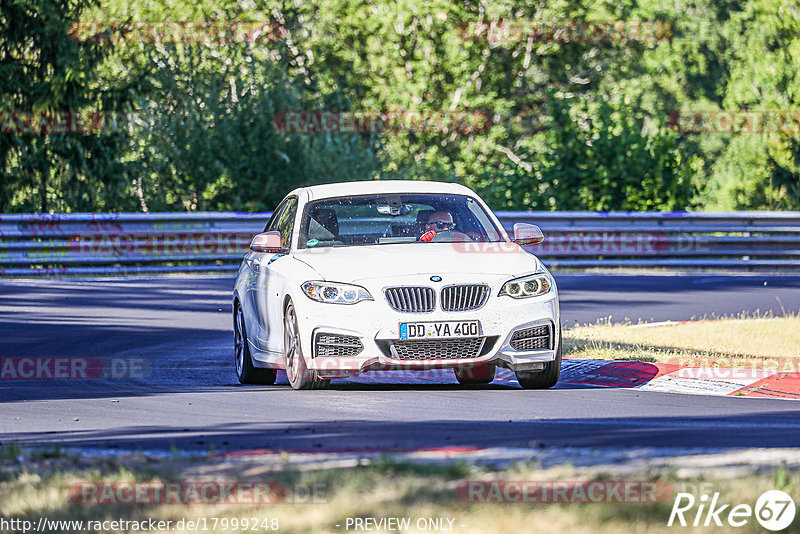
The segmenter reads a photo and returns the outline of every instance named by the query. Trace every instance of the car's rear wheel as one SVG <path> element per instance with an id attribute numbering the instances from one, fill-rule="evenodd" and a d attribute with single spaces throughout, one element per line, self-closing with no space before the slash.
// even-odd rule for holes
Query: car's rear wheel
<path id="1" fill-rule="evenodd" d="M 547 389 L 555 386 L 559 379 L 562 360 L 562 352 L 561 333 L 559 332 L 558 348 L 556 354 L 556 358 L 552 361 L 545 364 L 544 370 L 540 371 L 520 371 L 515 373 L 518 381 L 521 386 L 526 389 Z"/>
<path id="2" fill-rule="evenodd" d="M 234 352 L 237 377 L 240 383 L 245 384 L 263 384 L 270 385 L 275 383 L 276 377 L 276 370 L 267 368 L 258 368 L 254 366 L 248 344 L 246 334 L 244 319 L 244 315 L 240 303 L 235 303 L 234 318 Z"/>
<path id="3" fill-rule="evenodd" d="M 475 365 L 454 368 L 455 377 L 461 385 L 483 385 L 491 383 L 494 379 L 496 366 L 492 364 L 479 364 Z"/>
<path id="4" fill-rule="evenodd" d="M 286 308 L 284 319 L 284 353 L 286 361 L 286 368 L 287 378 L 291 386 L 295 389 L 322 389 L 328 386 L 330 381 L 319 378 L 316 372 L 308 369 L 303 356 L 302 351 L 296 314 L 293 305 L 290 300 Z"/>

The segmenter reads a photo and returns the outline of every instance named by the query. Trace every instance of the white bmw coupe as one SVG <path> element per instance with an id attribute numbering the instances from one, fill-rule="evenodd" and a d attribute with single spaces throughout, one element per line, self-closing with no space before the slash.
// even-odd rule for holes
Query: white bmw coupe
<path id="1" fill-rule="evenodd" d="M 434 368 L 451 368 L 461 384 L 487 384 L 494 379 L 496 365 L 513 370 L 523 388 L 544 389 L 557 384 L 561 363 L 561 338 L 557 289 L 552 276 L 536 257 L 520 247 L 544 240 L 537 226 L 516 223 L 512 240 L 494 214 L 472 190 L 458 184 L 415 181 L 365 181 L 313 186 L 293 190 L 277 207 L 263 232 L 255 236 L 238 272 L 233 297 L 236 372 L 241 383 L 273 384 L 278 369 L 286 369 L 287 379 L 294 389 L 325 388 L 331 379 L 347 377 L 374 370 L 418 371 Z"/>

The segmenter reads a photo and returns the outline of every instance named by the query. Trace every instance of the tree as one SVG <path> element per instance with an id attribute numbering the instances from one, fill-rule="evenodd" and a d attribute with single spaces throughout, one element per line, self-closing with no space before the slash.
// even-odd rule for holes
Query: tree
<path id="1" fill-rule="evenodd" d="M 79 41 L 71 31 L 72 25 L 94 0 L 0 0 L 0 109 L 4 114 L 3 133 L 0 137 L 0 211 L 66 211 L 96 209 L 118 210 L 133 207 L 124 200 L 132 172 L 121 159 L 126 133 L 122 130 L 51 133 L 38 119 L 52 119 L 48 112 L 88 113 L 125 111 L 135 87 L 124 80 L 116 80 L 113 86 L 97 76 L 97 67 L 111 51 L 109 47 Z M 38 117 L 34 133 L 23 133 L 22 117 Z"/>

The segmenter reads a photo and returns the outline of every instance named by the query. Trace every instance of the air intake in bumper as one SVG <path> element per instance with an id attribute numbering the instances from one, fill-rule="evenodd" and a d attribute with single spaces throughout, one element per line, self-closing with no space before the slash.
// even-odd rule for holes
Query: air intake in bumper
<path id="1" fill-rule="evenodd" d="M 364 348 L 362 343 L 358 337 L 346 335 L 337 334 L 317 333 L 314 340 L 314 356 L 341 357 L 345 357 L 354 356 L 360 353 Z"/>
<path id="2" fill-rule="evenodd" d="M 486 338 L 475 338 L 438 340 L 397 340 L 393 342 L 390 350 L 395 358 L 405 360 L 438 360 L 472 358 L 477 357 L 480 353 Z"/>
<path id="3" fill-rule="evenodd" d="M 548 350 L 552 350 L 553 346 L 552 325 L 548 324 L 544 325 L 538 325 L 513 332 L 510 342 L 512 348 L 519 351 Z"/>
<path id="4" fill-rule="evenodd" d="M 490 353 L 498 340 L 498 336 L 488 336 L 488 337 L 433 340 L 376 340 L 376 343 L 385 356 L 398 360 L 431 360 L 466 359 L 484 356 Z"/>

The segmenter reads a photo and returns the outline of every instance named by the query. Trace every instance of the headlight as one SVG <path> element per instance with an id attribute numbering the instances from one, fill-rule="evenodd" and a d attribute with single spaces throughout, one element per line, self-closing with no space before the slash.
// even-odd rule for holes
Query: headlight
<path id="1" fill-rule="evenodd" d="M 506 282 L 502 287 L 498 295 L 501 296 L 505 295 L 518 299 L 539 296 L 547 293 L 552 289 L 552 284 L 547 274 L 541 273 L 519 278 Z"/>
<path id="2" fill-rule="evenodd" d="M 374 300 L 370 293 L 364 288 L 356 285 L 345 284 L 329 282 L 311 281 L 305 283 L 301 286 L 304 293 L 313 300 L 321 302 L 340 304 L 354 304 L 366 300 Z"/>

